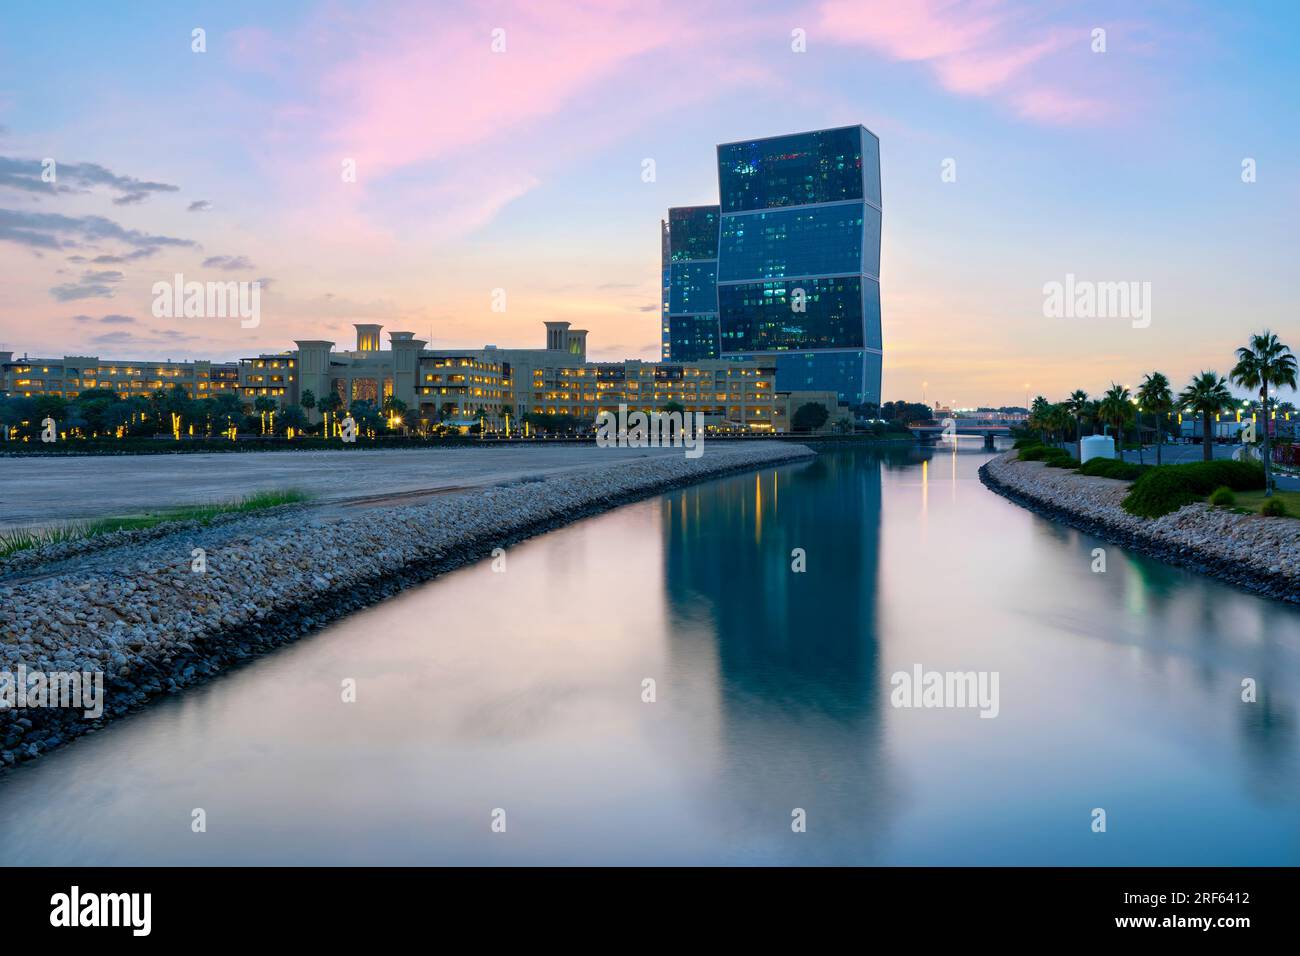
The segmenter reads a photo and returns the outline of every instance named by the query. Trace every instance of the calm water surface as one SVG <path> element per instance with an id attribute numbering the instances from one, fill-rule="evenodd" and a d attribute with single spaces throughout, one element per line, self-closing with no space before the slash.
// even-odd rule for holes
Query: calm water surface
<path id="1" fill-rule="evenodd" d="M 1107 546 L 1107 573 L 1091 572 L 1097 540 L 1039 519 L 982 488 L 975 471 L 989 455 L 976 445 L 957 452 L 907 449 L 834 453 L 812 462 L 711 482 L 620 509 L 509 549 L 503 574 L 485 562 L 429 583 L 23 768 L 0 784 L 0 863 L 397 863 L 1300 864 L 1300 613 Z M 1000 716 L 981 720 L 975 711 L 891 708 L 889 675 L 917 664 L 931 670 L 998 671 Z M 1258 680 L 1259 702 L 1240 702 L 1242 678 Z M 1090 832 L 1094 807 L 1107 810 L 1107 833 Z M 791 809 L 807 811 L 807 833 L 791 832 Z M 207 833 L 191 833 L 191 810 L 206 810 Z M 341 681 L 357 680 L 358 701 L 341 703 Z M 791 551 L 805 549 L 807 572 L 791 573 Z M 505 809 L 507 832 L 490 832 L 493 809 Z M 655 680 L 656 702 L 642 702 L 644 679 Z"/>

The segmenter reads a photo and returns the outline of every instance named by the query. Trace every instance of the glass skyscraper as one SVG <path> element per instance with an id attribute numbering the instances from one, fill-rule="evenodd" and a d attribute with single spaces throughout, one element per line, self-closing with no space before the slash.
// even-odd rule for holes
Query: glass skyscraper
<path id="1" fill-rule="evenodd" d="M 663 327 L 662 331 L 663 359 L 680 362 L 719 358 L 717 285 L 719 206 L 709 206 L 672 208 L 663 227 Z"/>
<path id="2" fill-rule="evenodd" d="M 720 206 L 671 210 L 665 239 L 664 354 L 674 360 L 712 357 L 697 350 L 716 340 L 717 357 L 776 360 L 778 390 L 834 390 L 843 402 L 879 402 L 882 354 L 879 272 L 881 229 L 881 192 L 878 138 L 864 127 L 855 126 L 724 144 L 717 147 Z"/>

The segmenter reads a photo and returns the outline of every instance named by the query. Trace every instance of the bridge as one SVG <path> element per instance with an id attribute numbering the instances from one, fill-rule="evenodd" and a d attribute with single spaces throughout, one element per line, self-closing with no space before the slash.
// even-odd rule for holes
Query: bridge
<path id="1" fill-rule="evenodd" d="M 933 424 L 918 422 L 908 424 L 907 428 L 924 443 L 932 443 L 945 434 L 952 435 L 983 436 L 985 448 L 993 449 L 995 436 L 1011 437 L 1011 424 L 1005 420 L 993 419 L 959 419 L 945 418 L 941 424 Z"/>

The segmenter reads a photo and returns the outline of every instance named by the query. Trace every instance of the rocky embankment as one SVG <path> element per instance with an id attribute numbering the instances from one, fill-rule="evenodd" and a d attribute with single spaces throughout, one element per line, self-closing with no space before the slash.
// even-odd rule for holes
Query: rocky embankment
<path id="1" fill-rule="evenodd" d="M 814 452 L 798 444 L 719 448 L 697 459 L 665 456 L 441 496 L 427 503 L 322 514 L 310 506 L 224 521 L 219 528 L 177 527 L 147 536 L 126 531 L 118 543 L 93 538 L 80 554 L 62 544 L 43 566 L 29 557 L 0 568 L 0 672 L 103 672 L 105 688 L 104 716 L 88 721 L 80 709 L 23 707 L 0 711 L 0 770 L 42 754 L 153 698 L 199 681 L 435 575 L 488 556 L 492 550 L 612 507 L 707 478 L 814 457 Z"/>
<path id="2" fill-rule="evenodd" d="M 1014 451 L 990 460 L 980 471 L 981 481 L 992 490 L 1029 509 L 1139 553 L 1214 576 L 1244 588 L 1289 602 L 1300 603 L 1300 520 L 1238 513 L 1197 502 L 1154 520 L 1125 513 L 1120 504 L 1129 489 L 1129 482 L 1082 475 L 1067 469 L 1050 468 L 1041 462 L 1019 462 Z"/>

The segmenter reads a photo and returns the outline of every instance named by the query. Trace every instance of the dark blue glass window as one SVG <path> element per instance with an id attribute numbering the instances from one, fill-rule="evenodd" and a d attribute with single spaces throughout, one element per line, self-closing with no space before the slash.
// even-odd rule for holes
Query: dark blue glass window
<path id="1" fill-rule="evenodd" d="M 867 347 L 879 349 L 882 347 L 880 286 L 877 281 L 868 278 L 863 280 L 864 320 L 866 343 Z"/>
<path id="2" fill-rule="evenodd" d="M 669 235 L 671 260 L 675 262 L 700 259 L 716 259 L 718 246 L 719 207 L 715 206 L 677 207 L 669 210 Z"/>
<path id="3" fill-rule="evenodd" d="M 864 209 L 873 214 L 874 227 L 878 229 L 879 213 L 860 202 L 792 210 L 771 210 L 723 217 L 720 248 L 719 280 L 728 281 L 861 272 L 864 237 Z M 867 241 L 878 261 L 879 236 Z"/>
<path id="4" fill-rule="evenodd" d="M 782 392 L 821 391 L 835 392 L 838 402 L 850 404 L 879 401 L 881 356 L 876 353 L 861 351 L 839 352 L 788 352 L 775 356 L 776 376 L 776 388 Z M 753 355 L 723 355 L 724 359 L 749 362 L 763 360 Z"/>
<path id="5" fill-rule="evenodd" d="M 864 138 L 871 138 L 858 126 L 721 145 L 717 148 L 722 212 L 730 212 L 864 198 Z"/>
<path id="6" fill-rule="evenodd" d="M 717 261 L 678 262 L 671 265 L 669 314 L 695 313 L 715 313 L 717 309 Z"/>
<path id="7" fill-rule="evenodd" d="M 862 281 L 858 276 L 834 278 L 785 280 L 718 286 L 721 345 L 723 353 L 824 348 L 862 348 L 864 343 L 863 300 Z"/>
<path id="8" fill-rule="evenodd" d="M 869 132 L 865 132 L 863 136 L 863 146 L 864 194 L 865 198 L 878 207 L 882 205 L 880 170 L 880 153 L 879 140 Z"/>
<path id="9" fill-rule="evenodd" d="M 865 357 L 865 383 L 863 395 L 861 401 L 878 405 L 881 401 L 882 361 L 881 353 L 866 352 Z"/>
<path id="10" fill-rule="evenodd" d="M 865 226 L 865 252 L 863 260 L 863 271 L 869 275 L 879 277 L 880 271 L 881 237 L 881 211 L 873 207 L 864 205 L 863 209 Z"/>
<path id="11" fill-rule="evenodd" d="M 674 362 L 689 362 L 718 358 L 718 323 L 716 314 L 706 316 L 672 316 L 667 321 L 669 328 L 669 355 Z"/>
<path id="12" fill-rule="evenodd" d="M 873 353 L 853 352 L 831 352 L 788 354 L 777 356 L 777 389 L 781 391 L 830 391 L 836 393 L 838 401 L 853 404 L 861 403 L 864 392 L 864 359 Z"/>

